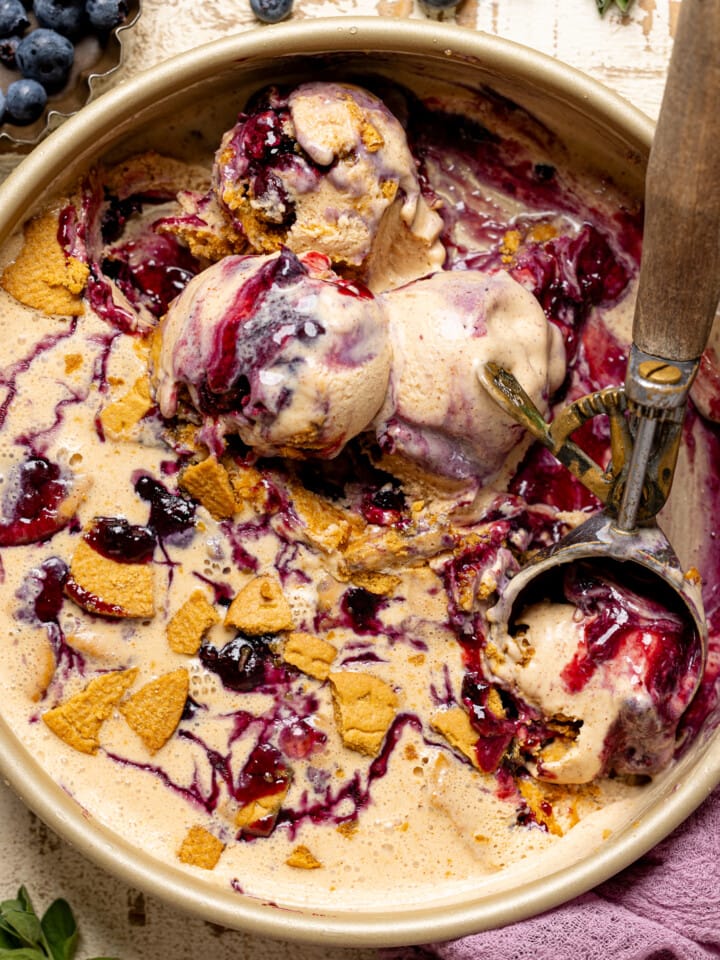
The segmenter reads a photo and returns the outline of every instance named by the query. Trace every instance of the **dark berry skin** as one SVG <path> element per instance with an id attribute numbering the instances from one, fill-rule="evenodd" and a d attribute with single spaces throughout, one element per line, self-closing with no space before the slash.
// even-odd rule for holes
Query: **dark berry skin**
<path id="1" fill-rule="evenodd" d="M 38 81 L 49 92 L 60 89 L 67 81 L 74 59 L 74 47 L 70 40 L 51 29 L 39 28 L 23 39 L 18 46 L 16 53 L 16 60 L 23 77 Z"/>
<path id="2" fill-rule="evenodd" d="M 85 29 L 86 24 L 85 5 L 83 0 L 33 0 L 33 11 L 41 27 L 49 28 L 71 39 L 77 39 Z"/>
<path id="3" fill-rule="evenodd" d="M 101 33 L 109 32 L 121 23 L 127 15 L 128 11 L 127 3 L 123 0 L 86 0 L 86 12 L 91 25 L 94 29 Z"/>
<path id="4" fill-rule="evenodd" d="M 47 94 L 43 86 L 33 79 L 23 78 L 10 84 L 7 90 L 5 120 L 20 125 L 31 124 L 41 116 L 47 103 Z"/>
<path id="5" fill-rule="evenodd" d="M 16 36 L 10 36 L 0 40 L 0 64 L 11 70 L 17 69 L 16 58 L 16 53 L 17 47 L 20 41 L 20 37 Z"/>
<path id="6" fill-rule="evenodd" d="M 5 95 L 0 89 L 0 122 L 2 122 L 5 111 Z"/>
<path id="7" fill-rule="evenodd" d="M 0 37 L 9 37 L 13 35 L 21 35 L 30 25 L 26 12 L 21 0 L 0 0 Z"/>
<path id="8" fill-rule="evenodd" d="M 272 659 L 272 651 L 269 645 L 272 635 L 250 636 L 239 634 L 220 649 L 208 644 L 201 646 L 199 657 L 204 666 L 219 676 L 224 686 L 233 690 L 246 692 L 257 688 L 265 679 L 265 663 Z"/>
<path id="9" fill-rule="evenodd" d="M 253 13 L 259 21 L 266 23 L 276 23 L 284 19 L 290 15 L 293 5 L 293 0 L 250 0 L 250 6 Z"/>

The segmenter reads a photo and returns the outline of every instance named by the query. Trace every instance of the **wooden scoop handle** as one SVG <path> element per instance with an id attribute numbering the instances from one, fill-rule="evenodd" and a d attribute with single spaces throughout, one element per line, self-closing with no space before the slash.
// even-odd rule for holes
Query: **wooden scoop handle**
<path id="1" fill-rule="evenodd" d="M 697 360 L 705 348 L 720 297 L 720 0 L 682 0 L 679 21 L 659 119 L 650 155 L 646 181 L 643 251 L 633 334 L 634 343 L 645 353 L 675 361 Z"/>

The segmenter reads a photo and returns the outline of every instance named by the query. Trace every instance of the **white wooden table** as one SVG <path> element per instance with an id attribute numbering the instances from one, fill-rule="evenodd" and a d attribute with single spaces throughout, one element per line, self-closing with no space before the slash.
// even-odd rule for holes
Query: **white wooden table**
<path id="1" fill-rule="evenodd" d="M 229 931 L 183 915 L 113 879 L 67 846 L 17 800 L 8 787 L 0 783 L 0 899 L 14 895 L 20 882 L 26 884 L 39 910 L 57 896 L 65 896 L 74 907 L 83 934 L 77 959 L 95 955 L 116 956 L 126 960 L 182 960 L 206 956 L 215 960 L 268 960 L 290 956 L 298 960 L 371 960 L 377 952 L 281 944 Z M 595 0 L 464 0 L 457 12 L 458 23 L 528 45 L 568 63 L 615 90 L 655 119 L 658 113 L 680 0 L 637 0 L 626 17 L 614 6 L 602 20 L 596 13 Z M 143 14 L 128 43 L 124 69 L 112 79 L 114 83 L 167 57 L 235 31 L 259 29 L 246 0 L 143 0 Z M 294 18 L 335 16 L 344 17 L 374 14 L 389 18 L 424 17 L 414 0 L 295 0 Z M 6 160 L 0 171 L 12 164 Z"/>

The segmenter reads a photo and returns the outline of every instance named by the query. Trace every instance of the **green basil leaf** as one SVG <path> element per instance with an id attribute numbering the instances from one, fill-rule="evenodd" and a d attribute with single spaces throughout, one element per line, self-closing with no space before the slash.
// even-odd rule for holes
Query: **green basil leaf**
<path id="1" fill-rule="evenodd" d="M 596 0 L 597 7 L 600 14 L 603 15 L 614 0 Z"/>
<path id="2" fill-rule="evenodd" d="M 47 960 L 46 954 L 42 951 L 34 948 L 11 948 L 10 949 L 0 948 L 0 960 Z"/>
<path id="3" fill-rule="evenodd" d="M 25 910 L 12 909 L 8 909 L 3 912 L 3 919 L 5 928 L 10 930 L 26 945 L 33 946 L 42 941 L 42 931 L 39 919 L 34 913 L 30 913 Z"/>
<path id="4" fill-rule="evenodd" d="M 23 885 L 18 889 L 17 898 L 20 902 L 24 910 L 29 913 L 35 915 L 35 911 L 32 904 L 29 894 L 25 886 Z"/>
<path id="5" fill-rule="evenodd" d="M 61 898 L 55 900 L 47 909 L 41 920 L 41 927 L 54 960 L 72 960 L 76 949 L 78 937 L 78 928 L 72 911 L 66 900 Z"/>
<path id="6" fill-rule="evenodd" d="M 615 0 L 616 4 L 624 14 L 627 11 L 632 1 L 633 0 Z"/>
<path id="7" fill-rule="evenodd" d="M 1 918 L 0 920 L 0 948 L 15 948 L 19 946 L 17 935 L 14 935 L 10 929 L 3 925 Z"/>

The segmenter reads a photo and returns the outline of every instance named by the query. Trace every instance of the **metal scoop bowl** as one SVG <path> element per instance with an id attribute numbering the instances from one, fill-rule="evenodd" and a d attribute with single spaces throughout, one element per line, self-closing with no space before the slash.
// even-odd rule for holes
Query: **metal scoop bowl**
<path id="1" fill-rule="evenodd" d="M 670 492 L 680 442 L 688 394 L 711 330 L 720 297 L 720 112 L 720 69 L 715 40 L 720 31 L 720 0 L 683 0 L 666 87 L 646 175 L 644 241 L 630 353 L 624 387 L 608 388 L 575 401 L 548 425 L 512 374 L 490 363 L 479 374 L 480 381 L 499 405 L 541 442 L 597 496 L 605 508 L 514 575 L 503 589 L 498 603 L 488 613 L 491 640 L 507 639 L 514 617 L 523 611 L 528 596 L 569 564 L 585 561 L 616 567 L 620 579 L 646 578 L 654 595 L 685 611 L 696 632 L 697 657 L 692 657 L 691 696 L 698 689 L 708 654 L 708 636 L 697 572 L 682 570 L 676 554 L 655 521 Z M 608 467 L 600 467 L 571 440 L 572 435 L 589 417 L 608 415 L 613 459 Z"/>

